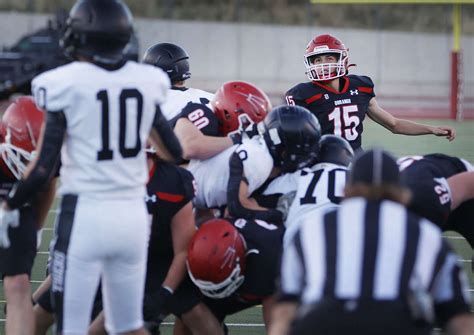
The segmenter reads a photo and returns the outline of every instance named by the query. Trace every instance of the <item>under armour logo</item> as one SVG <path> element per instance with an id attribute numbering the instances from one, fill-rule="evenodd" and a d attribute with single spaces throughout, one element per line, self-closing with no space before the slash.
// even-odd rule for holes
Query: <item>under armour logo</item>
<path id="1" fill-rule="evenodd" d="M 357 89 L 355 90 L 350 90 L 350 94 L 353 95 L 358 95 L 359 93 Z"/>
<path id="2" fill-rule="evenodd" d="M 329 100 L 329 95 L 328 94 L 324 94 L 324 98 L 327 100 Z"/>

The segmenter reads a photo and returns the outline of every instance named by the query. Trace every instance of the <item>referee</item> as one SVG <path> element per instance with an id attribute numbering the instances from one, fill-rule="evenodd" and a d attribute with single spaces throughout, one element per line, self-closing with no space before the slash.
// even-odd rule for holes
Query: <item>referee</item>
<path id="1" fill-rule="evenodd" d="M 466 276 L 456 256 L 442 238 L 440 230 L 428 221 L 408 212 L 405 207 L 410 197 L 409 191 L 400 185 L 398 167 L 394 159 L 381 149 L 374 149 L 359 156 L 354 162 L 345 191 L 345 198 L 338 209 L 305 219 L 283 254 L 281 274 L 281 292 L 272 314 L 271 335 L 289 334 L 343 334 L 428 335 L 435 324 L 444 328 L 448 335 L 474 334 L 474 319 L 469 315 L 470 303 Z"/>

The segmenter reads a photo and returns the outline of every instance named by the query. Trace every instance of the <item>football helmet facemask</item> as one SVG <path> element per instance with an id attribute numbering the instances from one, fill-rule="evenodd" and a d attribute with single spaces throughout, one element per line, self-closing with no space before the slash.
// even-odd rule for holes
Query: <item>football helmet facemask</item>
<path id="1" fill-rule="evenodd" d="M 38 109 L 32 97 L 24 96 L 16 99 L 7 109 L 3 115 L 0 128 L 0 169 L 8 176 L 12 178 L 20 179 L 28 163 L 33 159 L 44 118 L 44 113 Z"/>
<path id="2" fill-rule="evenodd" d="M 232 223 L 224 219 L 212 219 L 202 224 L 199 229 L 193 237 L 188 247 L 187 268 L 190 278 L 205 296 L 212 298 L 219 299 L 227 297 L 233 294 L 242 284 L 244 280 L 246 247 L 244 239 Z"/>
<path id="3" fill-rule="evenodd" d="M 328 81 L 346 75 L 349 67 L 348 60 L 348 50 L 340 39 L 328 34 L 323 35 L 319 35 L 314 38 L 308 43 L 304 56 L 304 63 L 307 70 L 306 74 L 311 81 Z M 335 56 L 338 61 L 334 63 L 321 63 L 315 64 L 313 63 L 315 58 L 324 54 L 330 54 Z"/>
<path id="4" fill-rule="evenodd" d="M 274 161 L 274 165 L 280 168 L 284 172 L 293 172 L 300 168 L 304 167 L 313 162 L 317 159 L 319 148 L 319 140 L 321 136 L 321 127 L 316 117 L 309 111 L 305 108 L 300 106 L 291 106 L 283 105 L 274 108 L 258 126 L 259 132 L 263 137 Z"/>
<path id="5" fill-rule="evenodd" d="M 225 136 L 234 131 L 243 130 L 253 123 L 257 123 L 263 120 L 272 107 L 268 96 L 261 90 L 252 84 L 242 81 L 231 81 L 225 83 L 217 90 L 211 103 L 215 114 L 219 121 L 219 131 L 221 135 Z"/>

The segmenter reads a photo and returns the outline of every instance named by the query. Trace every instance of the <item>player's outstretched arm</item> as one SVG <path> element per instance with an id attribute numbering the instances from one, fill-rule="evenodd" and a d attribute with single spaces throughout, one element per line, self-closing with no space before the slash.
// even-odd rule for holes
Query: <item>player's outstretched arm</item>
<path id="1" fill-rule="evenodd" d="M 161 158 L 168 161 L 174 161 L 176 162 L 182 160 L 182 148 L 178 139 L 174 133 L 168 122 L 164 117 L 158 104 L 156 108 L 155 116 L 150 134 L 150 139 L 153 145 L 160 154 Z"/>
<path id="2" fill-rule="evenodd" d="M 456 136 L 456 132 L 454 128 L 447 126 L 431 126 L 411 121 L 404 119 L 400 119 L 395 117 L 383 109 L 377 102 L 375 98 L 372 98 L 369 103 L 367 115 L 373 120 L 392 132 L 396 134 L 413 135 L 422 135 L 431 134 L 437 136 L 445 136 L 450 141 L 454 140 Z"/>
<path id="3" fill-rule="evenodd" d="M 189 203 L 179 210 L 173 217 L 171 221 L 172 240 L 173 246 L 174 257 L 165 279 L 162 284 L 174 290 L 176 290 L 182 281 L 186 274 L 186 261 L 188 246 L 196 230 L 192 202 Z"/>
<path id="4" fill-rule="evenodd" d="M 232 140 L 228 137 L 224 137 L 206 136 L 192 123 L 187 118 L 180 118 L 176 123 L 174 130 L 183 148 L 183 159 L 197 159 L 204 160 L 212 157 L 233 145 Z"/>
<path id="5" fill-rule="evenodd" d="M 474 198 L 474 172 L 464 172 L 452 176 L 447 179 L 447 182 L 450 188 L 451 192 L 451 210 L 455 209 L 465 201 L 469 200 Z"/>
<path id="6" fill-rule="evenodd" d="M 36 210 L 37 229 L 41 229 L 46 221 L 47 216 L 50 209 L 54 201 L 56 193 L 57 183 L 58 177 L 55 177 L 41 190 L 35 198 L 33 206 Z"/>
<path id="7" fill-rule="evenodd" d="M 292 319 L 293 319 L 296 313 L 297 308 L 297 304 L 293 302 L 281 302 L 274 305 L 271 311 L 271 319 L 268 331 L 268 335 L 284 335 L 288 333 Z"/>

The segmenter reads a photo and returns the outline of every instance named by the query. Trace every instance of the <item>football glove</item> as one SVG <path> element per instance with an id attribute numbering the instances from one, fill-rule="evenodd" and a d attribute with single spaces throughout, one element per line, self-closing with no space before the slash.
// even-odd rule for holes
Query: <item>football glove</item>
<path id="1" fill-rule="evenodd" d="M 143 316 L 145 321 L 152 321 L 151 324 L 160 324 L 168 314 L 166 310 L 166 306 L 173 294 L 168 288 L 161 286 L 159 290 L 151 294 L 145 294 L 143 306 Z"/>
<path id="2" fill-rule="evenodd" d="M 277 204 L 276 209 L 283 213 L 283 221 L 286 221 L 289 211 L 289 210 L 296 195 L 296 191 L 291 191 L 293 192 L 286 193 L 279 197 Z"/>
<path id="3" fill-rule="evenodd" d="M 5 248 L 5 249 L 10 247 L 10 242 L 8 232 L 9 227 L 15 228 L 19 226 L 19 212 L 17 209 L 13 210 L 8 210 L 3 207 L 5 206 L 0 206 L 0 248 Z"/>

